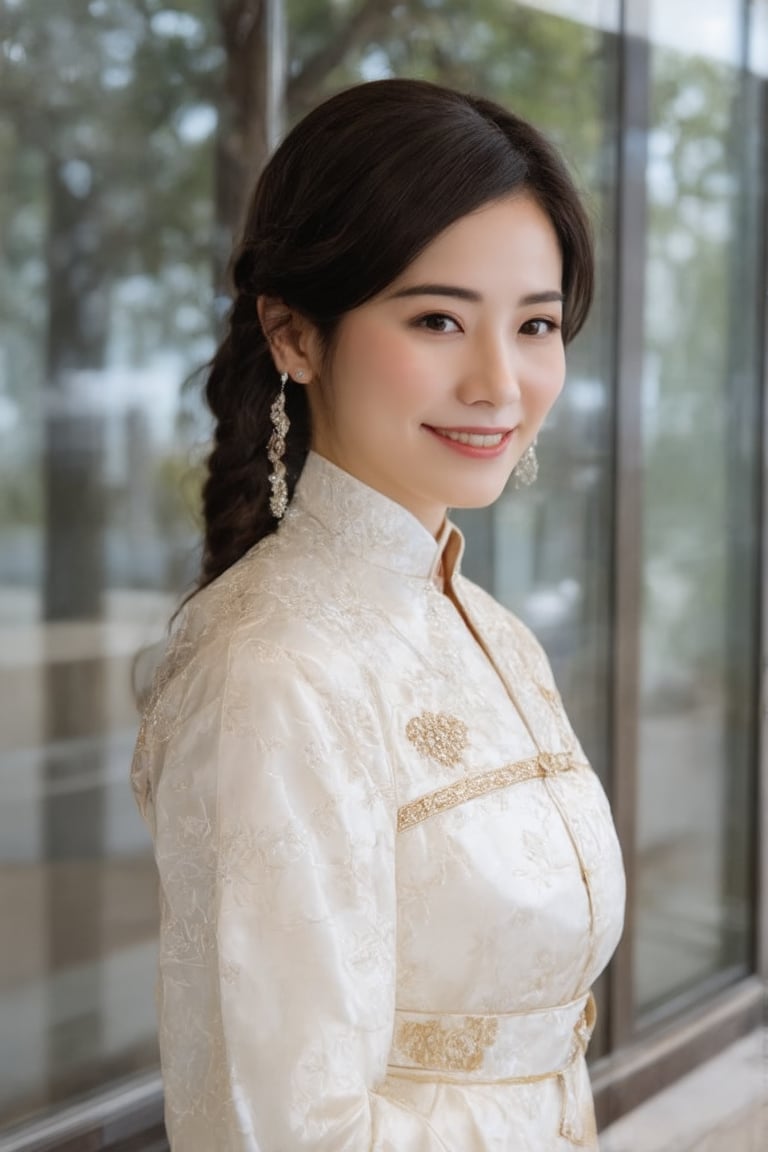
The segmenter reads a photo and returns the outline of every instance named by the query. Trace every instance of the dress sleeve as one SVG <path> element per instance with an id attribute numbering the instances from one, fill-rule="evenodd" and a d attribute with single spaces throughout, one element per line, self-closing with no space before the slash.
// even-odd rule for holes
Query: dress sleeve
<path id="1" fill-rule="evenodd" d="M 386 1072 L 395 1003 L 395 798 L 373 706 L 333 659 L 325 666 L 281 653 L 268 653 L 244 641 L 232 643 L 189 676 L 146 777 L 151 780 L 149 807 L 160 877 L 161 931 L 158 1000 L 167 1130 L 173 1152 L 434 1152 L 444 1149 L 425 1120 L 376 1092 Z"/>

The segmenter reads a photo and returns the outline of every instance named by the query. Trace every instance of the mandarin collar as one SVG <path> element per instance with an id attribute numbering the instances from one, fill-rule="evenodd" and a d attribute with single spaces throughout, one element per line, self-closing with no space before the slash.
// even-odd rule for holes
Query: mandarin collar
<path id="1" fill-rule="evenodd" d="M 447 581 L 457 573 L 464 547 L 464 539 L 459 530 L 447 518 L 437 539 L 403 506 L 349 474 L 314 451 L 310 450 L 285 517 L 286 523 L 306 513 L 313 517 L 350 552 L 379 567 L 429 581 L 436 581 L 442 565 Z"/>

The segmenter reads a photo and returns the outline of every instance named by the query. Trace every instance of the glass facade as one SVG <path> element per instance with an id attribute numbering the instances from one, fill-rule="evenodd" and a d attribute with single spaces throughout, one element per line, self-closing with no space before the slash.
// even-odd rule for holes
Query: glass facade
<path id="1" fill-rule="evenodd" d="M 760 389 L 756 308 L 759 252 L 753 240 L 758 230 L 757 137 L 749 124 L 742 9 L 737 0 L 691 4 L 690 20 L 671 20 L 671 6 L 660 1 L 650 5 L 651 56 L 644 366 L 642 382 L 643 487 L 641 674 L 637 828 L 638 880 L 635 940 L 635 995 L 638 1012 L 652 1009 L 722 973 L 748 970 L 753 944 L 750 815 L 755 794 L 754 733 L 755 673 L 757 669 L 759 520 L 758 490 Z"/>
<path id="2" fill-rule="evenodd" d="M 768 35 L 767 0 L 437 0 L 391 4 L 344 0 L 5 0 L 0 5 L 0 940 L 0 1134 L 157 1066 L 153 997 L 157 912 L 151 847 L 129 793 L 128 769 L 137 723 L 134 689 L 199 558 L 199 485 L 209 426 L 200 395 L 201 372 L 226 305 L 225 261 L 246 188 L 282 124 L 289 125 L 325 96 L 350 83 L 393 75 L 418 76 L 481 92 L 531 118 L 562 148 L 586 196 L 598 240 L 599 290 L 592 316 L 570 351 L 567 386 L 540 440 L 540 478 L 534 489 L 507 492 L 492 510 L 456 515 L 469 540 L 465 569 L 530 623 L 547 647 L 576 730 L 611 794 L 628 768 L 610 755 L 617 727 L 637 728 L 631 895 L 625 946 L 613 966 L 631 988 L 632 1029 L 646 1028 L 755 970 L 758 907 L 754 885 L 756 838 L 761 483 L 765 258 Z M 628 469 L 615 431 L 622 315 L 643 315 L 638 472 L 628 477 L 638 494 L 637 699 L 614 698 L 616 479 Z M 646 52 L 645 82 L 633 96 L 647 154 L 635 298 L 620 290 L 622 154 L 628 149 L 620 97 L 630 21 Z M 611 1056 L 610 994 L 604 986 L 595 1055 Z"/>
<path id="3" fill-rule="evenodd" d="M 465 571 L 525 617 L 546 645 L 572 715 L 598 771 L 607 774 L 609 731 L 606 684 L 610 647 L 612 439 L 612 375 L 615 352 L 615 296 L 612 290 L 612 232 L 617 174 L 617 98 L 619 7 L 618 0 L 585 5 L 566 2 L 510 4 L 505 0 L 491 0 L 471 8 L 459 0 L 447 0 L 415 13 L 399 5 L 383 11 L 375 24 L 351 35 L 348 12 L 328 0 L 323 4 L 288 3 L 288 54 L 294 81 L 287 86 L 287 116 L 291 122 L 332 91 L 351 83 L 397 75 L 411 76 L 478 91 L 509 106 L 544 129 L 566 155 L 585 194 L 595 226 L 601 275 L 598 299 L 586 329 L 570 351 L 568 384 L 540 440 L 541 480 L 530 493 L 509 493 L 488 513 L 455 514 L 469 541 Z M 318 52 L 335 62 L 309 89 L 306 77 Z"/>
<path id="4" fill-rule="evenodd" d="M 3 946 L 0 950 L 0 1127 L 157 1061 L 152 995 L 157 914 L 153 862 L 125 777 L 137 724 L 131 682 L 134 654 L 161 636 L 177 595 L 193 568 L 197 546 L 195 459 L 208 431 L 194 387 L 185 382 L 212 349 L 212 262 L 215 112 L 207 90 L 219 82 L 222 51 L 210 6 L 190 4 L 176 13 L 154 6 L 68 0 L 55 6 L 30 0 L 5 5 L 0 140 L 2 266 L 0 282 L 0 895 Z"/>

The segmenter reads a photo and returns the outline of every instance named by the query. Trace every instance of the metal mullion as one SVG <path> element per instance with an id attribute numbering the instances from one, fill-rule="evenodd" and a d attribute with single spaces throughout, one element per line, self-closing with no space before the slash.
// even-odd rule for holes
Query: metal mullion
<path id="1" fill-rule="evenodd" d="M 753 975 L 717 994 L 704 1005 L 696 1005 L 683 1016 L 670 1021 L 667 1025 L 648 1030 L 620 1052 L 606 1058 L 590 1069 L 598 1121 L 601 1129 L 630 1112 L 645 1101 L 753 1030 L 760 1022 L 764 989 L 761 981 Z"/>
<path id="2" fill-rule="evenodd" d="M 266 0 L 264 15 L 265 25 L 266 57 L 265 98 L 265 136 L 268 152 L 272 152 L 278 145 L 283 135 L 286 117 L 285 101 L 287 68 L 287 35 L 285 5 L 285 0 Z"/>
<path id="3" fill-rule="evenodd" d="M 149 1072 L 104 1087 L 85 1100 L 72 1103 L 49 1114 L 18 1125 L 0 1134 L 0 1152 L 95 1152 L 99 1150 L 118 1150 L 136 1141 L 141 1148 L 167 1148 L 164 1135 L 162 1086 L 158 1072 Z"/>
<path id="4" fill-rule="evenodd" d="M 646 168 L 650 89 L 647 0 L 623 0 L 620 49 L 619 166 L 617 209 L 616 258 L 618 295 L 616 357 L 615 446 L 615 518 L 613 570 L 614 622 L 612 713 L 613 807 L 627 874 L 627 914 L 624 934 L 614 959 L 611 973 L 609 1034 L 611 1051 L 626 1045 L 632 1036 L 634 1023 L 634 896 L 636 888 L 636 838 L 642 566 L 642 392 L 647 214 Z"/>
<path id="5" fill-rule="evenodd" d="M 762 221 L 761 253 L 762 257 L 758 282 L 758 298 L 760 302 L 760 322 L 762 326 L 761 362 L 759 366 L 761 418 L 759 516 L 760 531 L 759 554 L 760 613 L 758 692 L 759 712 L 757 728 L 756 766 L 758 775 L 758 790 L 756 852 L 756 970 L 768 987 L 768 77 L 754 75 L 754 83 L 757 87 L 756 105 L 760 119 L 758 131 L 761 146 L 760 169 L 761 188 L 759 217 Z"/>

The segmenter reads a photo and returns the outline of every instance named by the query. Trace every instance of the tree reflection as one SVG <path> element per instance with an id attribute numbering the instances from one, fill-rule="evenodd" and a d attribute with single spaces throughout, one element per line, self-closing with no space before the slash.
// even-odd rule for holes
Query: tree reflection
<path id="1" fill-rule="evenodd" d="M 108 890 L 117 881 L 137 894 L 132 931 L 150 938 L 155 921 L 145 841 L 119 859 L 109 843 L 106 778 L 114 741 L 134 724 L 125 654 L 110 647 L 123 627 L 141 629 L 143 596 L 167 612 L 194 569 L 199 475 L 190 456 L 209 433 L 193 374 L 207 359 L 227 303 L 226 261 L 248 189 L 274 141 L 278 111 L 287 125 L 341 86 L 386 75 L 420 76 L 493 96 L 541 125 L 566 152 L 599 213 L 610 174 L 613 127 L 603 114 L 613 81 L 601 32 L 500 0 L 399 0 L 287 0 L 284 107 L 275 110 L 271 96 L 283 70 L 274 0 L 5 0 L 0 45 L 0 245 L 0 589 L 20 592 L 24 621 L 46 624 L 33 703 L 13 719 L 23 745 L 40 751 L 48 949 L 43 976 L 90 965 L 78 1005 L 49 1002 L 48 1076 L 31 1107 L 53 1094 L 99 1082 L 103 1052 L 102 975 L 110 947 Z M 606 459 L 608 323 L 581 343 L 571 364 L 583 387 L 572 394 L 599 391 L 587 435 L 574 437 L 568 416 L 553 433 L 550 472 L 561 499 L 529 498 L 534 570 L 546 584 L 551 569 L 579 590 L 590 584 L 596 532 L 580 530 L 588 522 L 608 532 L 600 503 Z M 496 525 L 488 519 L 470 529 L 490 583 Z M 593 629 L 592 648 L 580 665 L 583 696 L 590 693 L 586 663 L 602 664 L 604 631 Z M 570 457 L 577 438 L 587 484 L 569 494 Z M 147 1055 L 148 1034 L 138 1056 L 116 1055 L 122 1068 Z M 608 603 L 592 581 L 592 606 Z M 596 321 L 611 303 L 601 299 Z M 0 605 L 11 618 L 10 595 Z"/>

